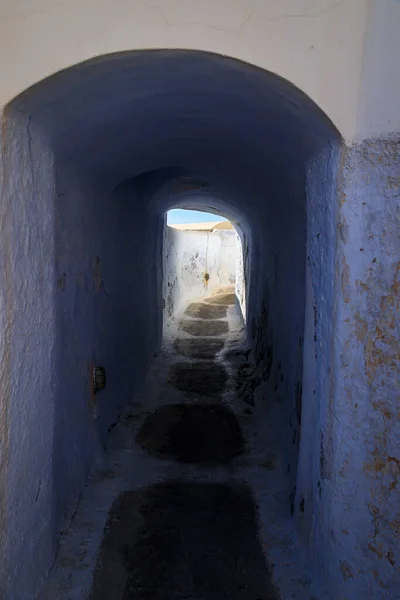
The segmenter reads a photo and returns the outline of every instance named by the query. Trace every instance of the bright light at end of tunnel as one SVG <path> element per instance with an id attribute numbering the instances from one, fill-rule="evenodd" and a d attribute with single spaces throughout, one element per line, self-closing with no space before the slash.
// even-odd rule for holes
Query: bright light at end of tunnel
<path id="1" fill-rule="evenodd" d="M 213 222 L 217 222 L 226 221 L 227 219 L 219 215 L 209 213 L 200 211 L 181 209 L 173 209 L 167 212 L 167 225 L 176 224 L 196 223 Z"/>

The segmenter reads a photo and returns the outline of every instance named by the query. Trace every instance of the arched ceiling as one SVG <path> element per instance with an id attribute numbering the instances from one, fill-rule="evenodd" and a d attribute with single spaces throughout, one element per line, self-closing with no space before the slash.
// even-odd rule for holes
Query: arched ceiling
<path id="1" fill-rule="evenodd" d="M 271 182 L 283 181 L 290 169 L 303 169 L 307 158 L 339 135 L 329 120 L 309 98 L 288 82 L 275 75 L 239 61 L 208 53 L 176 50 L 172 51 L 137 51 L 105 56 L 72 67 L 41 82 L 18 97 L 9 106 L 9 114 L 29 115 L 29 128 L 39 127 L 44 130 L 53 148 L 58 165 L 67 164 L 73 166 L 80 175 L 110 189 L 124 182 L 147 174 L 147 179 L 153 177 L 155 190 L 168 181 L 179 180 L 178 191 L 186 203 L 200 185 L 201 198 L 208 196 L 230 199 L 236 205 L 239 198 L 263 195 Z M 188 189 L 184 199 L 182 187 L 186 183 Z"/>

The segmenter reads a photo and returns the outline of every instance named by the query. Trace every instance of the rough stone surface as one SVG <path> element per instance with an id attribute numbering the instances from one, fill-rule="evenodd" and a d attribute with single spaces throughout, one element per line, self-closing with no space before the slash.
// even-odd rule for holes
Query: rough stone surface
<path id="1" fill-rule="evenodd" d="M 400 434 L 399 390 L 400 386 L 400 235 L 400 137 L 366 141 L 347 150 L 344 160 L 344 177 L 339 218 L 340 234 L 336 267 L 337 301 L 336 343 L 336 384 L 331 402 L 330 429 L 334 462 L 330 474 L 330 482 L 335 481 L 335 489 L 327 489 L 325 510 L 330 512 L 330 524 L 342 533 L 331 545 L 336 560 L 348 564 L 337 589 L 351 597 L 390 599 L 400 594 L 400 518 L 399 510 Z M 351 532 L 347 537 L 342 530 Z M 338 494 L 342 501 L 337 503 Z"/>
<path id="2" fill-rule="evenodd" d="M 207 299 L 207 302 L 213 305 L 220 305 L 225 306 L 234 305 L 236 300 L 235 294 L 221 294 L 209 299 Z"/>
<path id="3" fill-rule="evenodd" d="M 200 337 L 217 337 L 223 334 L 228 332 L 228 322 L 221 320 L 217 320 L 211 321 L 205 320 L 187 319 L 183 319 L 181 325 L 181 330 L 193 336 Z"/>
<path id="4" fill-rule="evenodd" d="M 210 395 L 217 394 L 223 390 L 227 379 L 227 373 L 224 367 L 214 362 L 204 362 L 198 363 L 176 363 L 171 366 L 168 379 L 168 383 L 181 391 L 194 392 L 201 395 Z"/>
<path id="5" fill-rule="evenodd" d="M 184 312 L 184 314 L 191 317 L 209 320 L 216 319 L 223 319 L 226 315 L 226 308 L 223 306 L 214 306 L 203 303 L 191 303 Z"/>
<path id="6" fill-rule="evenodd" d="M 185 339 L 177 339 L 174 343 L 174 348 L 178 354 L 185 356 L 189 358 L 206 359 L 215 358 L 216 354 L 222 350 L 224 346 L 224 341 L 217 338 L 200 338 Z"/>
<path id="7" fill-rule="evenodd" d="M 136 440 L 138 444 L 150 453 L 163 458 L 172 458 L 181 462 L 209 464 L 226 464 L 244 451 L 244 443 L 238 422 L 233 412 L 217 404 L 208 403 L 201 405 L 189 406 L 184 404 L 178 405 L 170 405 L 159 408 L 146 419 L 138 433 Z"/>
<path id="8" fill-rule="evenodd" d="M 344 167 L 339 193 L 339 207 L 327 204 L 325 209 L 334 215 L 328 230 L 318 225 L 321 235 L 331 241 L 329 255 L 325 249 L 324 271 L 315 270 L 319 239 L 310 240 L 308 264 L 305 357 L 308 367 L 304 372 L 302 435 L 308 440 L 309 448 L 301 444 L 296 506 L 306 497 L 300 517 L 304 539 L 310 539 L 310 554 L 319 573 L 330 582 L 335 597 L 361 598 L 389 600 L 400 591 L 399 552 L 399 525 L 397 485 L 400 453 L 398 421 L 399 355 L 399 295 L 399 172 L 400 156 L 398 139 L 366 141 L 345 150 L 342 159 Z M 309 182 L 314 185 L 315 203 L 320 195 L 318 180 L 324 185 L 332 176 L 321 169 L 324 162 L 315 163 Z M 309 218 L 313 221 L 321 217 L 314 209 Z M 329 546 L 323 539 L 324 532 L 330 535 Z M 319 406 L 315 406 L 315 398 L 321 398 Z"/>

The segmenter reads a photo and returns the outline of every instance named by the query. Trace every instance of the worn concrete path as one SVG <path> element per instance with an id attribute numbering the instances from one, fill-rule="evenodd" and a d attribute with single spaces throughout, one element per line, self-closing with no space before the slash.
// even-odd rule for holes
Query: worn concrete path
<path id="1" fill-rule="evenodd" d="M 74 518 L 62 536 L 56 564 L 40 598 L 44 600 L 272 600 L 293 598 L 303 600 L 313 598 L 307 571 L 291 532 L 289 490 L 285 488 L 284 467 L 280 462 L 267 414 L 256 408 L 252 409 L 237 396 L 235 381 L 244 329 L 233 305 L 234 295 L 224 292 L 208 300 L 192 303 L 178 319 L 170 323 L 166 333 L 164 348 L 157 358 L 144 388 L 125 411 L 111 432 L 105 466 L 94 473 L 83 494 Z"/>

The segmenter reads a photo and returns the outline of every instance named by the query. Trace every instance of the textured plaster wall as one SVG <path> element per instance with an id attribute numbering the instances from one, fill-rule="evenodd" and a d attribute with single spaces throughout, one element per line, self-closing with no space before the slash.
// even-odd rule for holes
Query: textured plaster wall
<path id="1" fill-rule="evenodd" d="M 55 393 L 56 376 L 54 366 L 56 322 L 54 299 L 54 217 L 52 208 L 55 190 L 52 153 L 40 130 L 22 119 L 3 119 L 1 133 L 1 154 L 0 161 L 1 187 L 0 320 L 0 403 L 0 597 L 5 598 L 28 598 L 28 588 L 24 586 L 28 581 L 36 587 L 53 559 L 55 550 L 54 523 L 55 509 L 53 479 L 53 457 Z"/>
<path id="2" fill-rule="evenodd" d="M 160 342 L 160 319 L 161 297 L 158 274 L 161 258 L 158 254 L 161 219 L 146 213 L 140 194 L 129 185 L 108 193 L 77 178 L 73 171 L 60 167 L 57 175 L 57 195 L 55 203 L 55 248 L 57 339 L 56 365 L 58 384 L 55 427 L 57 431 L 54 449 L 57 498 L 57 506 L 70 505 L 81 489 L 96 452 L 96 443 L 106 441 L 109 426 L 114 422 L 124 406 L 137 390 Z M 104 366 L 107 376 L 106 388 L 94 396 L 90 393 L 88 381 L 92 364 Z M 150 248 L 151 260 L 144 259 Z"/>
<path id="3" fill-rule="evenodd" d="M 222 230 L 219 232 L 213 232 L 212 236 L 220 239 L 220 247 L 212 264 L 210 276 L 215 272 L 215 275 L 212 282 L 210 277 L 211 285 L 213 286 L 215 280 L 215 288 L 209 286 L 209 290 L 216 289 L 221 286 L 227 286 L 235 284 L 237 271 L 236 259 L 237 251 L 237 235 L 235 230 L 227 231 Z M 216 283 L 219 279 L 220 284 Z"/>
<path id="4" fill-rule="evenodd" d="M 28 87 L 59 70 L 103 54 L 137 49 L 178 48 L 209 51 L 239 59 L 271 71 L 291 81 L 313 99 L 328 115 L 346 138 L 352 139 L 355 135 L 360 75 L 362 67 L 368 0 L 251 0 L 215 0 L 209 3 L 202 0 L 102 0 L 101 5 L 93 0 L 0 0 L 0 74 L 1 78 L 0 107 Z M 384 5 L 395 0 L 382 0 Z"/>
<path id="5" fill-rule="evenodd" d="M 311 558 L 322 577 L 331 584 L 332 597 L 346 599 L 361 598 L 389 600 L 397 596 L 400 588 L 399 553 L 399 501 L 398 486 L 400 449 L 398 424 L 399 354 L 399 272 L 400 240 L 399 224 L 400 156 L 398 138 L 366 141 L 343 150 L 341 160 L 343 171 L 339 180 L 335 174 L 340 155 L 334 147 L 328 148 L 309 163 L 307 183 L 309 203 L 307 256 L 306 309 L 302 426 L 296 504 L 303 540 L 309 545 Z M 320 201 L 322 191 L 326 201 L 323 206 Z"/>
<path id="6" fill-rule="evenodd" d="M 244 231 L 240 228 L 236 232 L 236 244 L 235 246 L 236 250 L 235 263 L 236 267 L 235 280 L 235 291 L 237 303 L 240 310 L 243 321 L 247 322 L 247 308 L 246 310 L 247 302 L 246 295 L 247 285 L 250 273 L 249 256 L 249 245 Z"/>
<path id="7" fill-rule="evenodd" d="M 400 452 L 399 406 L 400 340 L 399 318 L 400 300 L 400 227 L 400 140 L 398 136 L 388 139 L 369 140 L 346 149 L 344 160 L 344 169 L 339 216 L 338 252 L 336 266 L 337 304 L 334 362 L 336 381 L 332 400 L 335 412 L 331 421 L 332 445 L 335 461 L 330 474 L 330 487 L 327 497 L 332 527 L 337 536 L 332 538 L 331 551 L 336 560 L 332 566 L 340 569 L 339 589 L 343 596 L 388 600 L 398 595 L 400 588 L 400 531 L 399 494 Z"/>
<path id="8" fill-rule="evenodd" d="M 327 572 L 330 568 L 329 550 L 332 534 L 340 538 L 344 535 L 339 531 L 332 532 L 330 508 L 326 502 L 332 466 L 336 460 L 333 454 L 330 427 L 333 410 L 338 420 L 342 418 L 332 403 L 333 386 L 335 381 L 333 340 L 335 336 L 334 312 L 335 308 L 335 263 L 338 228 L 338 168 L 340 164 L 340 148 L 335 144 L 329 144 L 314 156 L 307 164 L 306 177 L 307 205 L 307 237 L 304 354 L 302 401 L 301 435 L 295 509 L 300 521 L 300 532 L 302 540 L 310 548 L 310 554 L 318 572 L 334 586 L 340 575 L 338 571 Z"/>
<path id="9" fill-rule="evenodd" d="M 192 299 L 212 294 L 221 287 L 235 284 L 236 270 L 236 231 L 217 230 L 212 232 L 179 230 L 166 226 L 164 238 L 164 286 L 165 314 L 166 318 L 173 316 L 184 304 Z M 208 272 L 209 279 L 206 285 L 204 276 Z"/>
<path id="10" fill-rule="evenodd" d="M 162 219 L 146 215 L 139 197 L 129 188 L 107 193 L 77 176 L 72 168 L 54 162 L 48 139 L 23 116 L 12 114 L 3 125 L 1 271 L 1 371 L 1 559 L 0 564 L 1 598 L 31 599 L 53 561 L 60 531 L 66 518 L 71 516 L 94 461 L 101 458 L 101 449 L 109 427 L 138 388 L 160 342 L 161 328 L 161 300 L 160 273 Z M 107 387 L 94 398 L 90 388 L 91 364 L 104 365 L 107 375 Z M 149 262 L 141 258 L 147 251 L 153 255 Z"/>
<path id="11" fill-rule="evenodd" d="M 261 211 L 253 228 L 252 242 L 253 246 L 251 275 L 249 283 L 248 330 L 260 376 L 266 382 L 265 399 L 273 408 L 275 427 L 281 431 L 282 453 L 287 464 L 288 482 L 288 511 L 290 507 L 289 493 L 293 493 L 296 476 L 297 458 L 300 434 L 304 324 L 304 286 L 306 251 L 306 205 L 304 165 L 293 164 L 283 183 L 282 172 L 276 181 L 271 180 L 267 197 L 273 199 L 268 211 Z"/>

